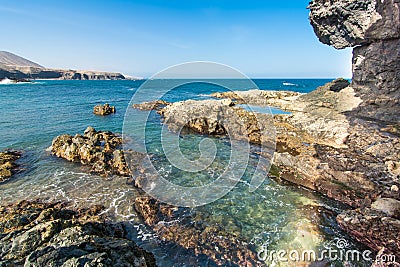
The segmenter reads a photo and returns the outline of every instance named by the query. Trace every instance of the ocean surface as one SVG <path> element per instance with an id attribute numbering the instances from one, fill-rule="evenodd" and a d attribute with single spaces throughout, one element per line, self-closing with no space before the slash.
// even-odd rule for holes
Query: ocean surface
<path id="1" fill-rule="evenodd" d="M 102 204 L 107 207 L 107 211 L 115 220 L 128 222 L 131 226 L 131 238 L 155 255 L 159 266 L 215 266 L 206 256 L 196 256 L 191 252 L 170 243 L 161 241 L 152 231 L 142 224 L 133 208 L 134 198 L 140 193 L 132 186 L 127 184 L 125 179 L 114 177 L 107 178 L 86 174 L 80 165 L 56 158 L 49 153 L 47 149 L 56 135 L 82 133 L 88 126 L 92 126 L 97 130 L 105 130 L 122 133 L 126 110 L 132 109 L 129 104 L 132 97 L 144 81 L 37 81 L 31 84 L 0 85 L 0 150 L 13 148 L 25 152 L 20 162 L 21 170 L 10 180 L 0 184 L 0 205 L 24 199 L 66 200 L 75 206 L 83 206 L 93 204 Z M 313 249 L 318 251 L 342 238 L 348 241 L 349 248 L 361 250 L 366 249 L 343 233 L 335 223 L 334 213 L 346 208 L 339 204 L 310 191 L 291 185 L 283 185 L 268 177 L 254 193 L 249 191 L 249 180 L 254 167 L 251 160 L 243 178 L 233 190 L 222 198 L 210 204 L 192 209 L 208 224 L 223 226 L 225 230 L 236 234 L 251 245 L 256 252 L 264 245 L 271 249 Z M 180 185 L 193 186 L 202 185 L 209 182 L 209 177 L 220 171 L 226 166 L 225 161 L 229 158 L 230 146 L 223 140 L 215 138 L 218 154 L 215 161 L 211 166 L 211 171 L 188 175 L 175 170 L 161 156 L 157 166 L 159 172 L 171 181 Z M 253 81 L 261 90 L 286 90 L 308 93 L 332 79 L 257 79 Z M 211 93 L 228 90 L 214 84 L 197 83 L 184 85 L 163 96 L 163 100 L 174 101 L 193 99 L 208 99 Z M 162 126 L 159 115 L 152 111 L 148 121 L 150 135 L 146 139 L 149 151 L 155 154 L 162 153 L 162 147 L 157 138 L 150 133 L 157 133 Z M 192 134 L 182 137 L 181 146 L 182 152 L 196 151 L 199 143 L 204 137 Z M 108 103 L 116 107 L 117 113 L 104 117 L 93 115 L 93 106 Z M 230 80 L 230 89 L 237 90 L 255 89 L 246 87 L 240 80 Z M 369 266 L 368 263 L 352 262 L 349 266 Z M 337 260 L 334 266 L 343 266 L 345 261 Z M 280 113 L 279 109 L 273 109 L 272 113 Z M 323 210 L 316 216 L 315 209 Z M 159 86 L 154 86 L 155 93 L 159 90 Z M 255 111 L 263 112 L 263 108 Z"/>

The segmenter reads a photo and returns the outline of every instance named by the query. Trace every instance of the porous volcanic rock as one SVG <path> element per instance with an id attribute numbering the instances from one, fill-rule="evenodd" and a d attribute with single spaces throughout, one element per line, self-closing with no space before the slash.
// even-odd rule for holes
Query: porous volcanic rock
<path id="1" fill-rule="evenodd" d="M 72 162 L 79 162 L 84 165 L 87 165 L 91 167 L 91 172 L 103 175 L 108 175 L 115 174 L 123 176 L 130 176 L 130 171 L 124 157 L 124 152 L 122 149 L 122 137 L 111 132 L 101 131 L 96 131 L 93 127 L 89 127 L 85 130 L 84 135 L 78 134 L 74 136 L 66 134 L 58 136 L 53 139 L 52 145 L 50 148 L 51 152 L 58 157 L 60 157 Z"/>
<path id="2" fill-rule="evenodd" d="M 363 243 L 376 251 L 383 249 L 387 250 L 387 254 L 394 254 L 398 259 L 400 256 L 400 241 L 399 237 L 400 229 L 400 220 L 389 216 L 382 212 L 368 208 L 359 209 L 346 211 L 338 215 L 337 219 L 341 227 L 351 234 L 360 242 Z"/>

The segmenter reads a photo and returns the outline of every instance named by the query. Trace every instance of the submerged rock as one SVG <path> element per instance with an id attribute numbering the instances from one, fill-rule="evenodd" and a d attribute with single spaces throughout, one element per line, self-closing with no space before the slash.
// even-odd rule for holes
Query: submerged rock
<path id="1" fill-rule="evenodd" d="M 126 232 L 122 223 L 111 223 L 101 214 L 105 207 L 95 206 L 85 209 L 72 210 L 66 207 L 67 203 L 45 203 L 37 201 L 23 201 L 16 204 L 5 206 L 0 206 L 0 266 L 132 266 L 156 266 L 154 256 L 140 248 L 132 241 L 126 238 Z"/>
<path id="2" fill-rule="evenodd" d="M 103 105 L 98 105 L 94 107 L 94 109 L 93 113 L 97 115 L 104 116 L 109 115 L 116 112 L 116 110 L 114 106 L 111 106 L 107 103 Z"/>
<path id="3" fill-rule="evenodd" d="M 136 197 L 135 204 L 135 208 L 146 224 L 152 228 L 162 240 L 172 242 L 192 251 L 197 255 L 203 254 L 207 256 L 218 265 L 257 266 L 263 266 L 264 264 L 258 261 L 256 254 L 250 250 L 247 244 L 231 233 L 225 232 L 221 227 L 212 226 L 206 225 L 208 224 L 197 220 L 192 216 L 181 217 L 182 209 L 161 203 L 150 197 Z M 178 215 L 180 219 L 177 221 Z"/>
<path id="4" fill-rule="evenodd" d="M 122 149 L 122 137 L 111 132 L 97 131 L 93 127 L 88 127 L 85 131 L 83 136 L 78 134 L 74 136 L 68 135 L 61 135 L 53 139 L 52 145 L 50 149 L 53 154 L 57 156 L 73 162 L 79 162 L 84 165 L 87 165 L 91 167 L 91 172 L 103 175 L 118 174 L 116 175 L 126 176 L 130 176 L 130 171 L 124 157 L 124 152 Z"/>
<path id="5" fill-rule="evenodd" d="M 21 157 L 21 153 L 17 151 L 3 151 L 5 152 L 0 152 L 0 182 L 2 182 L 10 178 L 14 173 L 18 166 L 15 162 L 17 160 Z"/>

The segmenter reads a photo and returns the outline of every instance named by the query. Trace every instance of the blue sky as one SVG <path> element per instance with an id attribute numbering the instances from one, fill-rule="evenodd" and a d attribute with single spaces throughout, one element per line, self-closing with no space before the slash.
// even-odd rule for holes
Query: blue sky
<path id="1" fill-rule="evenodd" d="M 325 77 L 329 78 L 342 77 L 351 78 L 351 49 L 338 50 L 320 43 L 313 32 L 308 20 L 307 0 L 263 1 L 195 0 L 99 1 L 25 1 L 6 1 L 0 0 L 0 25 L 2 25 L 2 39 L 0 43 L 0 49 L 15 53 L 48 67 L 116 71 L 130 75 L 147 77 L 169 66 L 189 61 L 213 61 L 229 65 L 240 70 L 250 77 Z"/>

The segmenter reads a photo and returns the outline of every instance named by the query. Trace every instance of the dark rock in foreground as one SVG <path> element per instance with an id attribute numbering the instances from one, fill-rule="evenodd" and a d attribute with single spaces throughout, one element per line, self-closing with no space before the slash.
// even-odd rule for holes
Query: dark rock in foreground
<path id="1" fill-rule="evenodd" d="M 91 167 L 91 172 L 103 175 L 108 175 L 115 174 L 123 176 L 130 176 L 130 171 L 125 161 L 124 152 L 122 149 L 122 137 L 111 132 L 97 131 L 93 127 L 88 127 L 85 131 L 83 136 L 78 134 L 74 136 L 68 135 L 67 134 L 58 136 L 52 141 L 51 152 L 58 157 L 60 157 L 72 162 L 79 162 L 84 165 L 87 165 Z"/>
<path id="2" fill-rule="evenodd" d="M 112 114 L 116 112 L 116 110 L 114 106 L 111 106 L 107 103 L 103 105 L 98 105 L 94 107 L 93 113 L 97 115 L 104 116 Z"/>
<path id="3" fill-rule="evenodd" d="M 103 211 L 103 207 L 95 206 L 85 209 L 72 210 L 65 207 L 66 204 L 60 203 L 47 204 L 49 203 L 23 201 L 19 203 L 7 206 L 0 206 L 0 266 L 111 266 L 136 266 L 140 267 L 151 266 L 156 266 L 154 256 L 138 247 L 133 241 L 126 239 L 126 232 L 122 223 L 111 223 L 99 214 Z"/>
<path id="4" fill-rule="evenodd" d="M 214 261 L 218 265 L 223 266 L 229 264 L 240 266 L 263 266 L 264 264 L 258 261 L 256 254 L 249 249 L 247 244 L 241 241 L 232 233 L 228 233 L 216 226 L 210 226 L 203 222 L 196 221 L 194 217 L 191 216 L 185 219 L 178 215 L 182 209 L 168 205 L 163 204 L 150 197 L 138 197 L 135 201 L 135 209 L 142 217 L 145 223 L 153 229 L 161 239 L 175 243 L 187 249 L 193 250 L 196 255 L 204 254 Z"/>
<path id="5" fill-rule="evenodd" d="M 18 166 L 15 162 L 17 160 L 21 157 L 21 153 L 16 151 L 6 151 L 4 152 L 0 152 L 0 182 L 2 182 L 10 178 L 13 174 L 15 170 Z"/>

